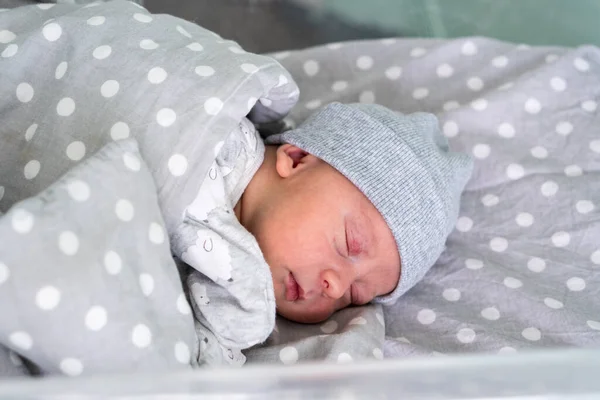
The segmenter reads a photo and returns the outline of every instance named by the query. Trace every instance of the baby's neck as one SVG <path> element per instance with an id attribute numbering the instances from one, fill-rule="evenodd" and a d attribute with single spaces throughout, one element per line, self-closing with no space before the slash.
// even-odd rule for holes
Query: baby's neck
<path id="1" fill-rule="evenodd" d="M 243 193 L 242 196 L 234 207 L 233 210 L 236 217 L 241 224 L 242 222 L 242 209 L 243 197 Z"/>

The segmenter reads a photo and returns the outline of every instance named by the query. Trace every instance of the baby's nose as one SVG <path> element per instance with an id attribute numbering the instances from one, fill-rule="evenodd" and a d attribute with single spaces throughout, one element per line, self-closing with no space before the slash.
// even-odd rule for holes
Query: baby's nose
<path id="1" fill-rule="evenodd" d="M 325 270 L 322 274 L 322 283 L 323 293 L 328 297 L 334 300 L 341 298 L 347 291 L 350 285 L 349 279 L 346 279 L 337 272 L 332 270 Z"/>

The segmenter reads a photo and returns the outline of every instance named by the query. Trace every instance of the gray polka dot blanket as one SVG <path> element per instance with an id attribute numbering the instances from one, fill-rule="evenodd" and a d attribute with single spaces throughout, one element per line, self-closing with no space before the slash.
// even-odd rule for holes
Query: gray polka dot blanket
<path id="1" fill-rule="evenodd" d="M 298 100 L 298 88 L 287 71 L 275 59 L 245 52 L 241 47 L 189 22 L 166 15 L 152 15 L 133 2 L 117 1 L 81 6 L 70 4 L 41 4 L 0 12 L 0 177 L 0 253 L 0 343 L 8 352 L 0 352 L 0 375 L 13 375 L 21 358 L 29 360 L 30 370 L 43 375 L 60 373 L 72 376 L 104 372 L 183 370 L 202 365 L 240 365 L 246 360 L 240 350 L 265 339 L 273 326 L 274 308 L 253 326 L 241 316 L 271 299 L 242 274 L 257 275 L 251 264 L 239 272 L 224 292 L 236 300 L 223 305 L 214 301 L 210 309 L 220 310 L 230 307 L 223 320 L 236 318 L 235 329 L 262 333 L 262 339 L 243 337 L 234 347 L 223 333 L 204 323 L 188 293 L 185 266 L 178 262 L 180 243 L 191 229 L 183 211 L 194 200 L 215 157 L 214 151 L 249 113 L 255 124 L 281 120 Z"/>
<path id="2" fill-rule="evenodd" d="M 436 113 L 453 149 L 471 153 L 477 162 L 474 174 L 463 196 L 460 217 L 441 258 L 423 281 L 391 307 L 371 305 L 343 310 L 320 325 L 300 325 L 279 318 L 268 341 L 243 352 L 249 363 L 293 364 L 317 360 L 344 363 L 368 358 L 427 356 L 474 352 L 513 353 L 535 348 L 600 346 L 600 221 L 599 217 L 600 121 L 600 50 L 589 45 L 580 48 L 530 47 L 477 37 L 449 40 L 393 39 L 340 43 L 271 55 L 276 60 L 243 52 L 237 45 L 178 18 L 152 15 L 132 3 L 113 2 L 84 8 L 64 5 L 32 7 L 0 14 L 0 135 L 0 212 L 7 212 L 13 204 L 35 195 L 55 182 L 61 188 L 34 199 L 70 209 L 68 222 L 51 216 L 12 210 L 6 225 L 13 235 L 32 235 L 18 248 L 7 249 L 0 235 L 2 255 L 10 250 L 32 267 L 21 279 L 36 281 L 23 290 L 8 283 L 20 273 L 0 257 L 0 296 L 11 296 L 13 308 L 0 316 L 0 376 L 22 375 L 33 370 L 71 375 L 128 370 L 190 368 L 198 354 L 192 321 L 165 238 L 177 228 L 182 209 L 195 190 L 183 177 L 208 169 L 209 163 L 194 159 L 192 143 L 201 136 L 211 146 L 249 111 L 255 123 L 268 123 L 282 118 L 290 128 L 328 102 L 375 102 L 406 113 L 420 111 Z M 80 255 L 91 242 L 103 249 L 90 272 L 77 265 L 60 264 L 69 270 L 57 274 L 51 257 Z M 120 203 L 113 197 L 106 210 L 83 208 L 96 194 L 123 187 L 131 204 Z M 113 228 L 118 234 L 106 239 L 103 223 L 122 224 L 134 208 L 135 226 Z M 89 243 L 76 233 L 78 220 L 93 227 Z M 121 296 L 110 300 L 102 290 L 113 285 L 118 275 Z M 120 237 L 136 237 L 134 248 L 115 250 Z M 110 167 L 89 157 L 108 144 L 99 154 L 102 160 L 114 160 Z M 80 283 L 69 284 L 66 273 L 80 273 Z M 44 238 L 37 227 L 54 226 Z M 4 325 L 6 315 L 21 326 Z M 211 82 L 225 73 L 228 79 Z"/>

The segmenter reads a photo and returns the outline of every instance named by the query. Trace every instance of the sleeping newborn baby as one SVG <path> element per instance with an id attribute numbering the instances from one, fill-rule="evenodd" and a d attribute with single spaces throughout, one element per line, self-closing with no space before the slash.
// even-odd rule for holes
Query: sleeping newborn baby
<path id="1" fill-rule="evenodd" d="M 244 348 L 264 340 L 270 332 L 275 312 L 290 320 L 306 323 L 322 322 L 336 311 L 349 306 L 375 302 L 391 304 L 421 280 L 440 255 L 457 218 L 460 196 L 471 173 L 472 163 L 468 156 L 450 152 L 434 115 L 419 113 L 405 116 L 378 105 L 332 103 L 314 114 L 296 129 L 268 137 L 265 145 L 252 124 L 246 119 L 216 151 L 217 155 L 195 201 L 187 210 L 187 218 L 205 229 L 195 245 L 183 250 L 182 259 L 197 270 L 188 280 L 192 304 L 219 341 Z M 238 311 L 229 313 L 222 306 L 211 308 L 213 301 L 226 287 Z M 221 254 L 216 250 L 217 244 L 226 245 L 230 251 Z M 247 341 L 235 343 L 232 338 L 240 334 Z M 247 301 L 248 293 L 256 294 L 256 298 Z"/>

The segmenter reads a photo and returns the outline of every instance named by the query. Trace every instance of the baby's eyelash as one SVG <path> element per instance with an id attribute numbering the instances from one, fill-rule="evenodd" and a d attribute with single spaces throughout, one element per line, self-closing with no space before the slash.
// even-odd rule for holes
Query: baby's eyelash
<path id="1" fill-rule="evenodd" d="M 348 232 L 347 226 L 346 225 L 345 232 L 346 246 L 347 254 L 349 257 L 350 253 L 350 248 Z"/>

